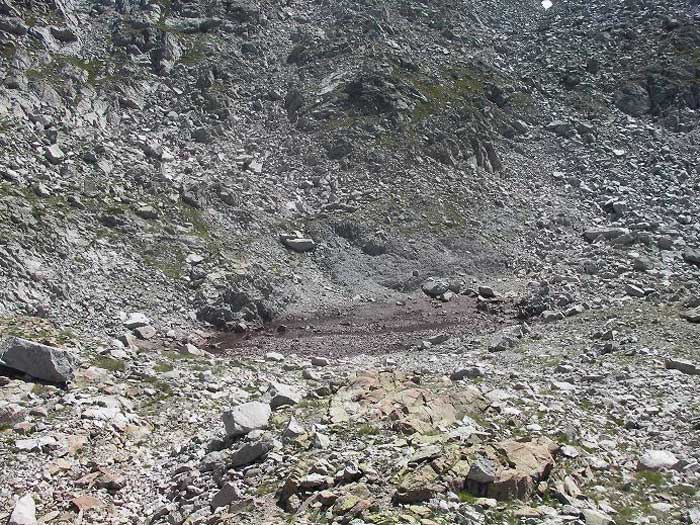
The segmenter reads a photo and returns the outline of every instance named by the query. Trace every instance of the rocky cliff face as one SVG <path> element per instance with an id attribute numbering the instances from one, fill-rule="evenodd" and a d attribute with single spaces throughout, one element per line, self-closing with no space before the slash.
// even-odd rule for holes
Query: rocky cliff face
<path id="1" fill-rule="evenodd" d="M 695 347 L 700 269 L 698 122 L 700 99 L 700 8 L 693 2 L 555 0 L 548 10 L 537 1 L 408 1 L 0 0 L 0 333 L 14 360 L 0 363 L 0 458 L 9 469 L 0 478 L 0 507 L 14 510 L 10 523 L 30 523 L 35 510 L 63 523 L 84 516 L 91 523 L 274 523 L 506 523 L 608 523 L 697 522 L 697 355 Z M 255 424 L 243 436 L 224 435 L 220 415 L 244 404 Z M 67 377 L 60 389 L 29 381 Z M 532 507 L 500 502 L 528 498 Z"/>

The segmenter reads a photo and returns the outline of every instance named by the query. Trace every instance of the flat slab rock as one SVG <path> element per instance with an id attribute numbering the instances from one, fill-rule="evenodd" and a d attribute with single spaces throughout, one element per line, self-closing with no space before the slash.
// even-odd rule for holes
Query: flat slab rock
<path id="1" fill-rule="evenodd" d="M 689 361 L 684 360 L 670 359 L 665 360 L 665 368 L 670 369 L 678 370 L 685 374 L 692 375 L 700 375 L 700 365 L 694 363 Z"/>
<path id="2" fill-rule="evenodd" d="M 77 365 L 76 355 L 71 352 L 17 337 L 11 336 L 0 340 L 0 365 L 29 375 L 37 379 L 53 383 L 63 384 L 72 381 Z"/>
<path id="3" fill-rule="evenodd" d="M 681 318 L 685 319 L 692 323 L 700 323 L 700 307 L 695 307 L 695 308 L 685 311 L 680 314 Z"/>

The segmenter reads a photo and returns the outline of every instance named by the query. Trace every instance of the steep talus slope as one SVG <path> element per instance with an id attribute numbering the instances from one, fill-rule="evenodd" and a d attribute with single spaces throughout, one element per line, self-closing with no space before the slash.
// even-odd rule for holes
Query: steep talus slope
<path id="1" fill-rule="evenodd" d="M 8 74 L 3 90 L 5 223 L 8 285 L 3 302 L 5 311 L 45 315 L 63 322 L 89 321 L 108 327 L 119 309 L 146 310 L 166 324 L 194 316 L 208 301 L 220 305 L 203 313 L 205 321 L 236 317 L 236 307 L 224 298 L 231 286 L 251 297 L 268 318 L 295 295 L 307 309 L 318 309 L 317 288 L 330 286 L 339 299 L 359 292 L 382 297 L 392 293 L 382 285 L 415 280 L 413 274 L 501 271 L 529 209 L 514 205 L 514 215 L 502 215 L 502 195 L 527 191 L 518 175 L 507 182 L 490 173 L 504 170 L 494 141 L 500 128 L 509 128 L 527 98 L 514 89 L 503 92 L 508 73 L 492 46 L 494 36 L 528 18 L 533 6 L 501 12 L 496 6 L 479 10 L 449 2 L 428 7 L 382 4 L 362 6 L 346 3 L 300 5 L 153 3 L 15 5 L 6 21 L 3 58 Z M 321 246 L 314 257 L 290 258 L 277 240 L 279 233 L 296 228 L 318 235 Z M 366 232 L 360 244 L 337 233 L 346 226 Z M 300 275 L 306 289 L 289 291 L 293 273 Z M 194 268 L 185 259 L 192 252 L 205 260 Z"/>

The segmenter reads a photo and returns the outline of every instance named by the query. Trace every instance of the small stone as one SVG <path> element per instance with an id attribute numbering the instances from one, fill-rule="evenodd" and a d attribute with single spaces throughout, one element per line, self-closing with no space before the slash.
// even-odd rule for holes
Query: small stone
<path id="1" fill-rule="evenodd" d="M 132 330 L 141 327 L 145 326 L 150 325 L 150 321 L 146 315 L 142 313 L 131 313 L 123 323 L 125 327 Z"/>
<path id="2" fill-rule="evenodd" d="M 85 495 L 74 498 L 71 503 L 80 511 L 87 511 L 96 508 L 101 508 L 104 504 L 101 500 L 95 497 L 88 495 Z"/>
<path id="3" fill-rule="evenodd" d="M 133 331 L 139 339 L 146 340 L 152 339 L 157 333 L 156 329 L 149 325 L 146 326 L 138 327 Z"/>
<path id="4" fill-rule="evenodd" d="M 299 390 L 292 386 L 280 383 L 272 382 L 269 387 L 268 394 L 271 398 L 270 403 L 271 408 L 275 409 L 284 406 L 294 405 L 300 402 L 303 398 L 303 393 Z"/>
<path id="5" fill-rule="evenodd" d="M 196 346 L 190 343 L 186 343 L 182 351 L 182 353 L 184 353 L 188 355 L 201 357 L 206 355 L 206 352 L 200 349 Z"/>
<path id="6" fill-rule="evenodd" d="M 700 305 L 690 310 L 685 311 L 680 314 L 681 318 L 685 319 L 689 322 L 694 323 L 700 323 Z"/>
<path id="7" fill-rule="evenodd" d="M 46 149 L 46 157 L 49 162 L 54 165 L 59 164 L 65 159 L 65 155 L 61 149 L 56 143 Z"/>
<path id="8" fill-rule="evenodd" d="M 280 239 L 285 246 L 296 252 L 301 253 L 309 252 L 315 250 L 316 246 L 315 242 L 310 238 L 303 237 L 299 234 L 300 235 L 294 235 L 284 234 L 280 236 Z"/>
<path id="9" fill-rule="evenodd" d="M 316 432 L 314 435 L 314 447 L 324 449 L 330 448 L 330 438 L 324 434 Z"/>
<path id="10" fill-rule="evenodd" d="M 668 451 L 662 450 L 647 450 L 642 456 L 639 461 L 638 470 L 648 470 L 655 471 L 668 469 L 673 467 L 678 464 L 678 460 L 674 454 Z"/>
<path id="11" fill-rule="evenodd" d="M 294 439 L 300 436 L 305 434 L 305 430 L 294 417 L 292 417 L 286 427 L 283 433 L 283 437 L 287 439 Z"/>
<path id="12" fill-rule="evenodd" d="M 312 358 L 311 356 L 311 364 L 314 366 L 320 367 L 324 367 L 329 365 L 329 362 L 327 358 L 313 356 Z"/>
<path id="13" fill-rule="evenodd" d="M 36 519 L 36 509 L 34 501 L 31 495 L 25 495 L 17 501 L 8 522 L 8 525 L 35 525 L 38 523 Z"/>
<path id="14" fill-rule="evenodd" d="M 496 294 L 492 287 L 486 286 L 479 286 L 478 288 L 478 292 L 481 297 L 489 299 L 490 298 L 495 298 Z"/>
<path id="15" fill-rule="evenodd" d="M 688 263 L 693 265 L 700 266 L 700 250 L 695 250 L 687 249 L 683 254 L 683 259 Z"/>
<path id="16" fill-rule="evenodd" d="M 455 370 L 451 375 L 450 379 L 454 381 L 458 381 L 462 380 L 466 378 L 474 378 L 483 376 L 483 373 L 481 369 L 475 366 L 471 367 L 463 368 Z"/>
<path id="17" fill-rule="evenodd" d="M 568 458 L 575 458 L 579 456 L 579 452 L 575 447 L 567 445 L 561 447 L 560 451 L 562 455 Z"/>
<path id="18" fill-rule="evenodd" d="M 230 482 L 226 482 L 222 487 L 213 497 L 211 503 L 211 508 L 213 512 L 220 507 L 226 507 L 236 500 L 240 499 L 241 494 L 237 486 Z"/>
<path id="19" fill-rule="evenodd" d="M 265 355 L 265 358 L 267 361 L 280 362 L 284 361 L 284 355 L 280 353 L 276 352 L 270 352 Z"/>
<path id="20" fill-rule="evenodd" d="M 678 370 L 685 374 L 692 375 L 700 375 L 700 366 L 696 364 L 686 360 L 670 359 L 665 360 L 665 367 L 668 369 L 673 369 Z"/>
<path id="21" fill-rule="evenodd" d="M 645 297 L 645 294 L 646 295 L 644 290 L 634 285 L 628 283 L 626 284 L 625 285 L 625 291 L 627 295 L 634 297 Z"/>
<path id="22" fill-rule="evenodd" d="M 437 298 L 449 291 L 449 283 L 442 280 L 429 279 L 422 284 L 421 288 L 423 292 L 427 295 L 432 298 Z"/>
<path id="23" fill-rule="evenodd" d="M 135 210 L 136 215 L 144 219 L 149 220 L 153 220 L 158 218 L 159 214 L 157 210 L 152 206 L 141 206 Z"/>
<path id="24" fill-rule="evenodd" d="M 608 515 L 596 510 L 590 509 L 583 509 L 582 513 L 586 525 L 612 525 L 616 522 Z"/>
<path id="25" fill-rule="evenodd" d="M 246 444 L 236 451 L 233 454 L 229 460 L 229 464 L 230 468 L 238 468 L 252 464 L 267 454 L 271 450 L 273 446 L 271 441 L 265 439 L 252 443 Z"/>

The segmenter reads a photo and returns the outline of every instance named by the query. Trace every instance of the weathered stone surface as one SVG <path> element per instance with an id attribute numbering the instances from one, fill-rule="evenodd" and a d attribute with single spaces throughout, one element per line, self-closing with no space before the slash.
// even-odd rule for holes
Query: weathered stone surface
<path id="1" fill-rule="evenodd" d="M 673 369 L 681 371 L 685 374 L 692 375 L 700 375 L 700 366 L 697 364 L 686 360 L 672 359 L 666 359 L 665 364 L 666 369 Z"/>
<path id="2" fill-rule="evenodd" d="M 31 495 L 26 495 L 18 500 L 8 521 L 8 525 L 35 525 L 38 523 L 36 517 L 36 509 L 34 501 Z"/>
<path id="3" fill-rule="evenodd" d="M 0 365 L 25 373 L 37 379 L 49 382 L 63 384 L 72 380 L 78 365 L 76 356 L 72 352 L 38 343 L 17 337 L 9 336 L 0 341 Z"/>
<path id="4" fill-rule="evenodd" d="M 444 482 L 440 481 L 440 476 L 430 464 L 426 464 L 414 470 L 409 471 L 399 482 L 396 492 L 393 497 L 396 503 L 409 504 L 416 503 L 428 500 L 440 493 L 444 492 L 447 488 Z"/>
<path id="5" fill-rule="evenodd" d="M 583 513 L 584 520 L 586 525 L 613 525 L 615 522 L 613 518 L 602 512 L 596 510 L 590 509 L 583 509 L 582 513 Z"/>
<path id="6" fill-rule="evenodd" d="M 341 388 L 331 400 L 329 411 L 332 422 L 341 422 L 370 415 L 374 418 L 391 420 L 392 427 L 405 433 L 426 432 L 452 424 L 456 421 L 457 413 L 478 413 L 487 408 L 489 404 L 474 386 L 462 386 L 442 392 L 420 387 L 411 381 L 408 375 L 396 372 L 370 372 L 359 375 L 345 387 Z"/>
<path id="7" fill-rule="evenodd" d="M 481 453 L 484 457 L 480 461 L 483 466 L 470 473 L 466 481 L 465 486 L 472 494 L 501 500 L 520 499 L 528 497 L 535 489 L 538 482 L 547 478 L 554 465 L 554 454 L 559 447 L 546 437 L 529 441 L 506 440 L 494 446 L 485 447 Z"/>
<path id="8" fill-rule="evenodd" d="M 680 316 L 688 321 L 692 323 L 700 323 L 700 306 L 680 313 Z"/>
<path id="9" fill-rule="evenodd" d="M 236 437 L 244 435 L 254 430 L 265 428 L 268 424 L 269 419 L 271 415 L 271 408 L 269 404 L 258 402 L 249 402 L 235 407 L 228 411 L 224 412 L 222 417 L 225 427 L 227 437 Z"/>
<path id="10" fill-rule="evenodd" d="M 309 252 L 315 250 L 316 244 L 313 239 L 301 236 L 301 234 L 293 235 L 283 234 L 279 238 L 285 246 L 294 251 L 300 253 Z"/>
<path id="11" fill-rule="evenodd" d="M 299 389 L 295 387 L 281 383 L 276 382 L 272 382 L 268 390 L 268 395 L 270 398 L 270 407 L 273 409 L 285 406 L 294 405 L 300 402 L 303 398 L 303 392 Z"/>
<path id="12" fill-rule="evenodd" d="M 607 240 L 611 240 L 629 234 L 629 230 L 627 228 L 607 227 L 600 228 L 593 228 L 589 229 L 584 232 L 584 237 L 589 241 L 594 241 L 600 238 Z"/>
<path id="13" fill-rule="evenodd" d="M 241 497 L 240 492 L 235 484 L 227 481 L 222 487 L 212 498 L 211 505 L 212 510 L 216 510 L 218 508 L 227 506 Z"/>
<path id="14" fill-rule="evenodd" d="M 638 469 L 641 470 L 652 470 L 650 471 L 664 470 L 672 468 L 678 464 L 678 458 L 672 453 L 665 450 L 656 450 L 650 449 L 643 454 L 639 460 Z"/>
<path id="15" fill-rule="evenodd" d="M 432 298 L 437 298 L 449 291 L 449 284 L 447 281 L 435 279 L 429 279 L 421 285 L 422 291 L 427 295 Z"/>

